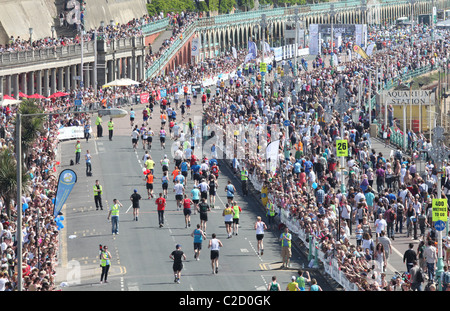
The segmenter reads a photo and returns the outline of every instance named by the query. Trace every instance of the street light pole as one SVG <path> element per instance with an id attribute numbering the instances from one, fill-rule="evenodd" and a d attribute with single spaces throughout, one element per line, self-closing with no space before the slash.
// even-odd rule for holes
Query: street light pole
<path id="1" fill-rule="evenodd" d="M 441 126 L 436 126 L 433 131 L 433 139 L 432 148 L 430 151 L 430 155 L 434 162 L 437 167 L 437 200 L 441 199 L 441 184 L 442 166 L 445 160 L 449 160 L 448 159 L 450 152 L 444 144 L 444 128 Z M 444 262 L 442 252 L 442 230 L 437 231 L 438 247 L 438 258 L 436 275 L 438 280 L 438 290 L 441 291 L 442 289 L 441 276 L 443 272 Z"/>
<path id="2" fill-rule="evenodd" d="M 16 199 L 17 213 L 17 226 L 16 230 L 17 238 L 16 236 L 17 246 L 17 260 L 18 268 L 17 285 L 18 291 L 23 291 L 23 285 L 22 274 L 23 276 L 22 267 L 23 266 L 22 259 L 23 255 L 22 254 L 22 214 L 22 158 L 21 125 L 21 121 L 22 115 L 17 112 L 15 128 L 16 144 L 16 169 L 17 195 Z"/>
<path id="3" fill-rule="evenodd" d="M 299 12 L 298 8 L 295 8 L 295 14 L 294 18 L 295 24 L 295 49 L 294 72 L 294 76 L 297 76 L 298 72 L 298 39 L 299 23 L 299 18 L 298 14 Z"/>
<path id="4" fill-rule="evenodd" d="M 339 113 L 340 117 L 340 125 L 341 129 L 340 131 L 341 139 L 344 139 L 344 126 L 343 117 L 350 107 L 350 106 L 346 99 L 346 91 L 344 87 L 340 87 L 338 90 L 338 94 L 337 103 L 335 104 L 335 108 L 338 113 Z M 344 171 L 344 157 L 341 157 L 341 177 L 340 175 L 341 181 L 341 192 L 343 196 L 346 192 L 345 184 Z"/>
<path id="5" fill-rule="evenodd" d="M 331 50 L 332 51 L 331 55 L 330 64 L 332 68 L 334 64 L 333 60 L 333 56 L 334 50 L 333 46 L 334 28 L 334 15 L 335 17 L 334 3 L 330 4 L 330 11 L 331 29 L 331 40 L 330 44 Z"/>

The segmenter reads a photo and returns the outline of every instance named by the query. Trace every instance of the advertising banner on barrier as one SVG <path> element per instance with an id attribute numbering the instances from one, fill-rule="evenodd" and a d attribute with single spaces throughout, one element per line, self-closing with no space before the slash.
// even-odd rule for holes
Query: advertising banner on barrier
<path id="1" fill-rule="evenodd" d="M 147 104 L 149 101 L 149 93 L 141 93 L 140 96 L 140 102 L 143 104 Z"/>
<path id="2" fill-rule="evenodd" d="M 62 140 L 77 139 L 84 138 L 84 127 L 82 126 L 70 126 L 68 127 L 62 127 L 58 130 L 58 134 L 57 136 L 58 140 Z M 89 133 L 92 133 L 92 129 L 90 129 Z"/>

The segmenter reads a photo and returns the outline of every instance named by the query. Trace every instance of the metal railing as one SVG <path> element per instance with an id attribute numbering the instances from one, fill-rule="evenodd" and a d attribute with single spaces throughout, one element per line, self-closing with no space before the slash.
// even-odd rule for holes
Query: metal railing
<path id="1" fill-rule="evenodd" d="M 153 22 L 140 26 L 140 30 L 143 31 L 141 32 L 147 36 L 165 29 L 165 28 L 169 26 L 169 20 L 170 20 L 167 16 L 166 18 Z"/>
<path id="2" fill-rule="evenodd" d="M 170 60 L 178 51 L 178 49 L 184 45 L 194 33 L 196 30 L 198 21 L 196 20 L 186 28 L 182 34 L 182 40 L 178 36 L 177 38 L 168 49 L 163 52 L 163 54 L 158 57 L 158 59 L 149 66 L 146 71 L 146 77 L 147 79 L 152 77 L 160 71 Z"/>
<path id="3" fill-rule="evenodd" d="M 31 63 L 38 63 L 43 61 L 72 59 L 77 57 L 81 57 L 81 44 L 71 44 L 66 46 L 60 46 L 50 47 L 43 49 L 12 52 L 0 53 L 0 69 L 4 68 L 4 66 L 24 65 L 26 62 L 27 66 Z M 106 47 L 109 48 L 113 46 L 115 50 L 126 50 L 145 46 L 144 37 L 140 36 L 141 37 L 131 37 L 107 40 L 106 43 Z M 88 41 L 83 43 L 83 55 L 85 57 L 94 55 L 94 41 Z"/>

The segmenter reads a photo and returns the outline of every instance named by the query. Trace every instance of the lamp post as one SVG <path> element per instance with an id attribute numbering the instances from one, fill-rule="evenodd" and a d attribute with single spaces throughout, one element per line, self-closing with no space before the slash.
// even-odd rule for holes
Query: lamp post
<path id="1" fill-rule="evenodd" d="M 294 64 L 294 76 L 297 76 L 298 74 L 298 45 L 299 37 L 298 39 L 299 31 L 299 14 L 298 16 L 299 11 L 298 8 L 295 8 L 294 12 L 295 12 L 294 18 L 295 24 L 295 52 L 294 57 L 295 55 Z"/>
<path id="2" fill-rule="evenodd" d="M 51 26 L 52 38 L 53 39 L 55 39 L 54 32 L 55 34 L 55 26 Z"/>
<path id="3" fill-rule="evenodd" d="M 261 63 L 265 63 L 265 41 L 266 27 L 267 27 L 271 24 L 267 21 L 266 14 L 262 14 L 261 17 L 262 18 L 259 25 L 260 25 L 262 33 L 262 54 Z M 265 97 L 265 76 L 266 72 L 261 72 L 261 93 L 262 97 Z"/>
<path id="4" fill-rule="evenodd" d="M 33 28 L 30 27 L 29 29 L 30 41 L 30 45 L 32 45 L 32 38 L 33 32 Z"/>
<path id="5" fill-rule="evenodd" d="M 411 30 L 411 46 L 414 43 L 413 32 L 414 16 L 413 11 L 416 0 L 409 0 L 410 6 L 410 14 Z"/>
<path id="6" fill-rule="evenodd" d="M 290 126 L 289 113 L 289 101 L 291 100 L 287 95 L 288 92 L 290 92 L 290 88 L 293 81 L 295 81 L 296 77 L 287 74 L 290 70 L 289 65 L 286 63 L 283 68 L 284 75 L 280 78 L 282 82 L 285 87 L 285 97 L 284 104 L 285 113 L 284 111 L 285 117 L 285 123 L 283 124 L 285 128 L 285 134 L 284 151 L 285 157 L 289 155 L 288 142 L 289 124 Z"/>
<path id="7" fill-rule="evenodd" d="M 444 127 L 438 126 L 433 129 L 433 140 L 432 147 L 430 151 L 430 155 L 434 162 L 437 167 L 437 199 L 433 200 L 437 200 L 441 199 L 441 182 L 442 166 L 445 160 L 449 160 L 448 159 L 450 152 L 444 144 Z M 442 230 L 437 231 L 438 247 L 438 258 L 436 275 L 438 280 L 438 291 L 442 290 L 441 277 L 443 270 L 444 264 L 442 252 Z M 445 205 L 445 210 L 447 207 Z"/>
<path id="8" fill-rule="evenodd" d="M 331 30 L 331 40 L 330 45 L 332 53 L 331 54 L 330 65 L 332 68 L 334 64 L 333 57 L 334 49 L 333 44 L 334 38 L 333 40 L 334 34 L 334 18 L 336 13 L 334 7 L 334 3 L 330 4 L 330 12 Z"/>
<path id="9" fill-rule="evenodd" d="M 346 92 L 345 88 L 341 86 L 338 90 L 338 96 L 337 101 L 335 104 L 335 110 L 339 113 L 340 117 L 340 132 L 341 139 L 344 139 L 344 126 L 343 117 L 346 112 L 350 109 L 350 105 L 348 101 L 347 100 Z M 344 195 L 346 192 L 345 184 L 344 171 L 344 157 L 341 157 L 341 189 L 341 193 Z"/>

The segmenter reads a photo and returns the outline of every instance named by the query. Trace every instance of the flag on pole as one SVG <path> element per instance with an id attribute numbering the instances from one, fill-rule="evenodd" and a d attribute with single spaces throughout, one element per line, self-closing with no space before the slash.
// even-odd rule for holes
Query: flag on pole
<path id="1" fill-rule="evenodd" d="M 368 59 L 369 58 L 365 51 L 358 45 L 354 45 L 353 49 L 354 49 L 355 52 L 359 54 L 359 55 L 365 59 Z"/>
<path id="2" fill-rule="evenodd" d="M 248 50 L 249 54 L 252 54 L 254 59 L 255 58 L 257 57 L 257 47 L 255 42 L 249 41 L 248 46 Z"/>
<path id="3" fill-rule="evenodd" d="M 77 180 L 77 175 L 73 170 L 67 169 L 60 173 L 58 183 L 56 195 L 54 203 L 54 207 L 53 216 L 57 217 L 68 197 Z"/>
<path id="4" fill-rule="evenodd" d="M 237 52 L 235 48 L 236 47 L 232 47 L 232 50 L 233 56 L 236 60 L 237 58 Z"/>

